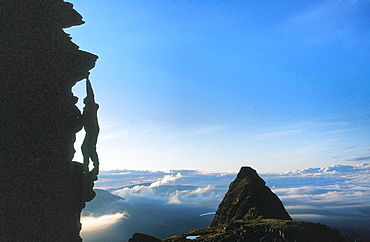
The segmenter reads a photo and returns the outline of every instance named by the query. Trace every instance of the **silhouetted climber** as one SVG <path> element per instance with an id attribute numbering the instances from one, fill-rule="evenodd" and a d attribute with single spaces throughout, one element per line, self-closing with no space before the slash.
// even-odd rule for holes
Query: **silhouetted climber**
<path id="1" fill-rule="evenodd" d="M 91 88 L 87 100 L 85 127 L 88 133 L 83 149 L 88 161 L 92 159 L 95 164 L 95 169 L 92 174 L 84 172 L 84 164 L 73 162 L 75 137 L 77 132 L 83 128 L 82 112 L 75 106 L 77 100 L 74 96 L 72 88 L 78 82 L 85 79 L 89 71 L 94 68 L 98 56 L 79 49 L 64 29 L 84 23 L 81 15 L 74 9 L 72 4 L 62 0 L 0 0 L 0 147 L 0 241 L 58 241 L 81 242 L 80 231 L 80 215 L 85 203 L 94 199 L 94 174 L 98 173 L 97 155 L 94 148 L 99 128 L 91 126 L 97 121 L 89 121 L 88 116 L 96 116 L 96 104 L 94 106 Z"/>
<path id="2" fill-rule="evenodd" d="M 83 111 L 82 118 L 83 126 L 86 133 L 83 143 L 81 147 L 82 152 L 84 161 L 84 169 L 86 174 L 91 174 L 93 179 L 93 180 L 97 180 L 97 176 L 99 172 L 99 161 L 96 149 L 97 140 L 99 132 L 99 127 L 97 115 L 97 111 L 100 106 L 96 103 L 95 103 L 93 90 L 88 76 L 86 79 L 86 91 L 87 95 L 84 101 L 85 106 Z M 93 168 L 91 172 L 89 172 L 89 166 L 90 158 L 93 163 Z"/>

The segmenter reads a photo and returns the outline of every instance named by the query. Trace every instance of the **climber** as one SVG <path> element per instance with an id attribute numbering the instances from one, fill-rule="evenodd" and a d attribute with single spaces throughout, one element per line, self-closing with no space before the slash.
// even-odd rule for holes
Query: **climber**
<path id="1" fill-rule="evenodd" d="M 82 152 L 84 161 L 83 163 L 84 167 L 85 174 L 91 174 L 93 180 L 97 180 L 97 176 L 99 172 L 99 161 L 96 149 L 97 140 L 99 132 L 99 126 L 97 116 L 97 112 L 99 105 L 95 103 L 93 90 L 88 75 L 86 81 L 86 91 L 87 95 L 84 101 L 85 106 L 83 112 L 82 117 L 82 121 L 85 132 L 85 137 L 83 143 L 81 147 Z M 90 158 L 93 163 L 93 169 L 89 172 L 89 166 Z"/>

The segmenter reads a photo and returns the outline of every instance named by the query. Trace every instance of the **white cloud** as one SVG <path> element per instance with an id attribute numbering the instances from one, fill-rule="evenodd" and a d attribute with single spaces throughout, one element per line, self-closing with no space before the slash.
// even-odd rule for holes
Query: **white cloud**
<path id="1" fill-rule="evenodd" d="M 198 216 L 203 216 L 214 215 L 217 213 L 215 212 L 207 212 L 209 213 L 204 213 Z"/>
<path id="2" fill-rule="evenodd" d="M 179 199 L 180 192 L 176 190 L 176 192 L 169 195 L 169 199 L 168 203 L 171 204 L 180 204 L 182 203 Z"/>
<path id="3" fill-rule="evenodd" d="M 181 204 L 179 203 L 198 205 L 215 209 L 222 199 L 227 190 L 229 183 L 235 178 L 235 174 L 213 173 L 206 173 L 193 170 L 178 170 L 164 172 L 144 171 L 129 171 L 118 171 L 102 172 L 104 179 L 100 184 L 99 179 L 95 187 L 110 187 L 113 194 L 125 198 L 123 202 L 134 203 L 142 203 Z M 122 183 L 119 185 L 120 178 L 122 178 L 121 182 L 127 183 L 130 179 L 137 181 L 137 185 L 128 185 L 122 188 Z M 149 179 L 150 183 L 144 185 Z M 115 185 L 117 188 L 113 189 Z"/>
<path id="4" fill-rule="evenodd" d="M 310 146 L 306 146 L 308 147 L 304 147 L 297 149 L 297 153 L 302 155 L 315 153 L 318 152 L 328 150 L 332 148 L 333 147 L 326 147 Z"/>
<path id="5" fill-rule="evenodd" d="M 203 206 L 208 206 L 214 203 L 214 207 L 219 204 L 223 196 L 226 191 L 226 189 L 216 190 L 214 185 L 208 185 L 204 187 L 198 187 L 192 190 L 185 190 L 179 191 L 177 190 L 173 193 L 168 193 L 169 198 L 168 203 L 171 204 L 189 204 Z"/>
<path id="6" fill-rule="evenodd" d="M 284 131 L 280 131 L 265 133 L 258 136 L 258 138 L 267 138 L 280 137 L 289 136 L 295 134 L 304 132 L 301 130 L 286 130 Z"/>
<path id="7" fill-rule="evenodd" d="M 356 12 L 361 4 L 360 1 L 322 1 L 319 3 L 314 5 L 295 15 L 286 21 L 282 26 L 282 31 L 295 34 L 302 37 L 301 40 L 311 44 L 315 44 L 341 40 L 344 43 L 351 43 L 357 39 L 355 39 L 356 33 Z"/>
<path id="8" fill-rule="evenodd" d="M 196 129 L 187 134 L 190 135 L 194 136 L 207 134 L 216 132 L 224 130 L 226 127 L 218 125 L 207 125 L 209 126 L 204 126 Z"/>
<path id="9" fill-rule="evenodd" d="M 126 217 L 128 213 L 115 213 L 117 214 L 112 214 L 100 216 L 99 217 L 89 216 L 83 216 L 81 219 L 82 226 L 81 235 L 83 236 L 90 233 L 97 233 L 104 230 L 109 227 L 115 224 Z"/>
<path id="10" fill-rule="evenodd" d="M 156 188 L 158 188 L 171 182 L 175 181 L 183 176 L 182 175 L 179 171 L 176 175 L 173 175 L 169 174 L 157 179 L 157 180 L 153 182 L 149 185 L 138 185 L 131 187 L 124 187 L 124 188 L 113 191 L 112 193 L 123 198 L 125 198 L 125 200 L 129 202 L 133 201 L 137 201 L 138 199 L 143 200 L 149 199 L 150 200 L 165 201 L 163 200 L 169 201 L 167 198 L 162 196 L 158 194 L 156 194 Z M 172 204 L 176 200 L 176 196 L 172 198 Z"/>
<path id="11" fill-rule="evenodd" d="M 174 181 L 182 177 L 181 173 L 177 173 L 175 176 L 171 175 L 165 175 L 162 179 L 158 179 L 160 180 L 153 182 L 155 183 L 150 184 L 149 188 L 153 188 L 158 187 L 162 185 L 166 184 L 172 181 Z"/>
<path id="12" fill-rule="evenodd" d="M 205 187 L 199 187 L 193 191 L 190 192 L 190 194 L 202 194 L 210 191 L 214 189 L 216 187 L 212 185 L 208 185 Z"/>
<path id="13" fill-rule="evenodd" d="M 368 202 L 370 199 L 370 168 L 369 164 L 362 164 L 358 165 L 334 165 L 329 167 L 317 168 L 310 168 L 288 172 L 284 174 L 275 174 L 267 175 L 267 179 L 268 183 L 276 183 L 272 189 L 279 197 L 282 200 L 291 216 L 296 219 L 317 219 L 323 216 L 327 219 L 334 214 L 338 215 L 353 216 L 362 216 L 363 219 L 370 221 L 369 214 L 366 214 L 361 210 L 365 207 L 369 207 Z"/>

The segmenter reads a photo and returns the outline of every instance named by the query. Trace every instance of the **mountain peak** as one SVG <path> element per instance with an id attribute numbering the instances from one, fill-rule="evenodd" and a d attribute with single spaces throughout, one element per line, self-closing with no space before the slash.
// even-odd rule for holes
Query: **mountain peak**
<path id="1" fill-rule="evenodd" d="M 215 217 L 210 226 L 218 226 L 233 221 L 241 219 L 247 220 L 260 218 L 269 219 L 274 219 L 291 220 L 291 218 L 285 209 L 279 198 L 265 185 L 265 182 L 252 167 L 242 166 L 235 180 L 230 184 L 229 189 L 217 210 Z"/>
<path id="2" fill-rule="evenodd" d="M 254 169 L 248 166 L 242 166 L 235 180 L 235 181 L 239 181 L 243 179 L 247 179 L 254 183 L 254 185 L 261 186 L 261 185 L 263 186 L 265 185 L 265 181 L 260 177 Z"/>

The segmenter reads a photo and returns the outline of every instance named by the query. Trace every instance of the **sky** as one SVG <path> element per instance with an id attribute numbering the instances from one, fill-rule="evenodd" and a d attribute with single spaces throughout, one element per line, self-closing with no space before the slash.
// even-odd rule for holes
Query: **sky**
<path id="1" fill-rule="evenodd" d="M 311 167 L 322 167 L 336 164 L 357 165 L 370 160 L 370 69 L 367 65 L 370 61 L 370 0 L 297 1 L 187 0 L 117 0 L 103 1 L 73 0 L 74 7 L 84 18 L 87 24 L 66 29 L 80 49 L 96 54 L 100 57 L 90 76 L 99 106 L 99 119 L 101 130 L 97 146 L 102 170 L 126 169 L 137 170 L 156 170 L 189 169 L 218 172 L 236 172 L 244 165 L 250 166 L 262 173 L 280 172 Z M 80 81 L 73 89 L 74 94 L 80 98 L 79 107 L 83 108 L 84 81 Z M 75 160 L 82 161 L 79 147 L 84 135 L 81 131 L 77 136 Z"/>

